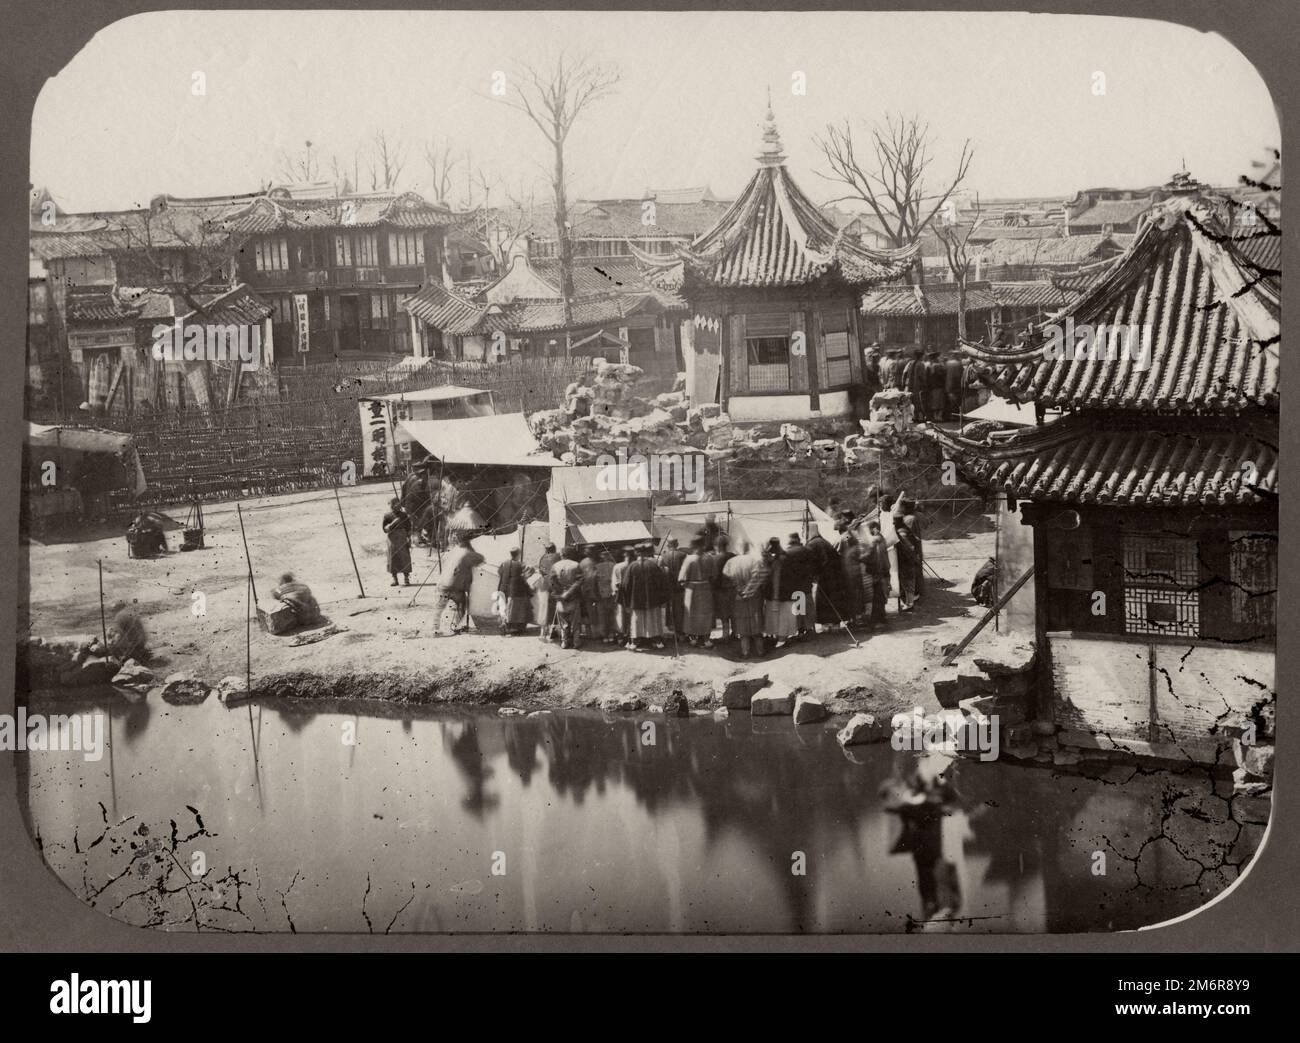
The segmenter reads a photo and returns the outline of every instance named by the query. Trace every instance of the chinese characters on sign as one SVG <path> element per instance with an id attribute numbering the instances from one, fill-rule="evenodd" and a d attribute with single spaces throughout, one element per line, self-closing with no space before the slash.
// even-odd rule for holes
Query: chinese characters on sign
<path id="1" fill-rule="evenodd" d="M 306 353 L 309 349 L 309 332 L 308 299 L 307 294 L 294 294 L 294 302 L 296 318 L 297 342 L 297 352 Z"/>

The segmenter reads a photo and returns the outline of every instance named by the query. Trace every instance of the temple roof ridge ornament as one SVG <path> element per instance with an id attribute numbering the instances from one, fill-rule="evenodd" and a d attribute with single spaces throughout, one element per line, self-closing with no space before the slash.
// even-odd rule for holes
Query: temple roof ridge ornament
<path id="1" fill-rule="evenodd" d="M 762 166 L 783 166 L 787 157 L 783 149 L 772 106 L 770 87 L 767 92 L 767 107 L 764 119 L 762 137 L 762 145 L 756 158 Z"/>

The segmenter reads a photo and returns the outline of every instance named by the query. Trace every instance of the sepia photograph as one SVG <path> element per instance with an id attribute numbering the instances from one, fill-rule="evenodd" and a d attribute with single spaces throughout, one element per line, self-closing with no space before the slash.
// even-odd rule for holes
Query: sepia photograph
<path id="1" fill-rule="evenodd" d="M 0 751 L 12 751 L 29 842 L 66 892 L 108 919 L 154 932 L 304 935 L 1047 935 L 1130 932 L 1192 918 L 1245 884 L 1269 828 L 1274 772 L 1278 603 L 1282 140 L 1278 105 L 1255 65 L 1225 36 L 1150 17 L 1010 12 L 343 10 L 162 10 L 111 21 L 44 82 L 31 116 L 27 283 L 14 714 L 0 714 Z"/>

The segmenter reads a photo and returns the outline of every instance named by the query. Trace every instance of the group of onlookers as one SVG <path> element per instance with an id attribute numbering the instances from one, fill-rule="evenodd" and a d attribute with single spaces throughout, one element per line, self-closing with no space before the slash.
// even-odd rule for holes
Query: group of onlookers
<path id="1" fill-rule="evenodd" d="M 959 416 L 967 383 L 967 361 L 957 352 L 942 354 L 933 348 L 923 351 L 919 349 L 883 348 L 876 342 L 864 351 L 864 378 L 869 392 L 887 389 L 896 389 L 909 392 L 917 420 L 952 420 Z"/>
<path id="2" fill-rule="evenodd" d="M 858 527 L 852 512 L 843 511 L 836 520 L 834 544 L 810 524 L 806 543 L 799 533 L 773 538 L 758 546 L 743 538 L 735 545 L 710 519 L 683 550 L 674 536 L 666 538 L 658 555 L 649 541 L 616 553 L 596 546 L 557 548 L 548 543 L 537 565 L 547 606 L 540 620 L 542 640 L 559 640 L 564 647 L 579 647 L 585 639 L 623 645 L 630 650 L 664 649 L 668 640 L 709 650 L 716 641 L 738 641 L 740 656 L 763 655 L 770 640 L 777 649 L 821 630 L 857 626 L 869 631 L 886 623 L 885 608 L 891 587 L 891 561 L 879 521 L 873 519 Z M 910 611 L 922 592 L 923 553 L 914 503 L 900 497 L 893 512 L 900 611 Z M 516 549 L 501 570 L 498 590 L 506 633 L 523 633 L 535 591 Z"/>

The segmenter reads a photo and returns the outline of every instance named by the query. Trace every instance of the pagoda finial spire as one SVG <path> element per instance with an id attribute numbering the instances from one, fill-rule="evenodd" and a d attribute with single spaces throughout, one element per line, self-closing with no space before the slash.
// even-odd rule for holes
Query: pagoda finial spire
<path id="1" fill-rule="evenodd" d="M 767 89 L 767 108 L 764 121 L 762 137 L 762 145 L 757 158 L 762 166 L 776 166 L 783 165 L 786 158 L 777 127 L 772 107 L 770 85 Z"/>

